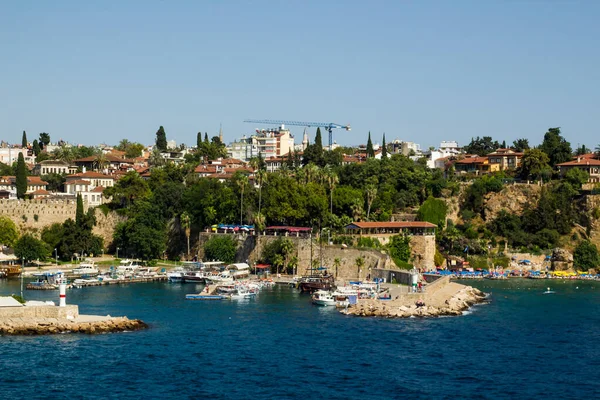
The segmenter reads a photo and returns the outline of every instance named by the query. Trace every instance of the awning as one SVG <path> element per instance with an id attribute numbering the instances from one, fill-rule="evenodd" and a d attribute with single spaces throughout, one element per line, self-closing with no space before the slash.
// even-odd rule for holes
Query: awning
<path id="1" fill-rule="evenodd" d="M 259 269 L 267 269 L 271 266 L 267 264 L 258 264 L 254 266 L 256 267 L 254 268 Z"/>

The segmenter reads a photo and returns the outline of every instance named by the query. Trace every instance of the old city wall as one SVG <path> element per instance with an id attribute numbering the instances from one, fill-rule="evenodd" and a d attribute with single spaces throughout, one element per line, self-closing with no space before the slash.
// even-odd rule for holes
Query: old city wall
<path id="1" fill-rule="evenodd" d="M 4 215 L 10 218 L 16 225 L 21 233 L 28 232 L 39 234 L 44 227 L 57 223 L 62 223 L 69 218 L 75 219 L 76 211 L 76 200 L 72 199 L 62 199 L 52 200 L 48 199 L 28 200 L 10 200 L 2 199 L 0 202 L 0 215 Z M 104 239 L 105 247 L 109 245 L 112 240 L 114 229 L 117 223 L 123 219 L 113 212 L 105 214 L 100 210 L 96 208 L 95 213 L 97 222 L 92 233 L 99 235 Z M 84 208 L 87 212 L 87 206 L 84 202 Z"/>
<path id="2" fill-rule="evenodd" d="M 26 231 L 41 231 L 42 228 L 53 223 L 61 223 L 70 218 L 75 218 L 76 208 L 76 201 L 64 199 L 56 200 L 10 200 L 2 199 L 0 202 L 0 215 L 8 216 L 17 226 L 21 232 Z"/>

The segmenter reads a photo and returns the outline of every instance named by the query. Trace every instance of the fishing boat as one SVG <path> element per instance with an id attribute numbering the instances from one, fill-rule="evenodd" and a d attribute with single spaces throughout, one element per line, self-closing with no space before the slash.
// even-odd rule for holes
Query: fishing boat
<path id="1" fill-rule="evenodd" d="M 64 279 L 64 273 L 61 271 L 45 271 L 47 272 L 34 273 L 33 275 L 37 280 L 30 282 L 26 285 L 26 290 L 53 290 L 58 289 L 60 280 Z"/>
<path id="2" fill-rule="evenodd" d="M 336 304 L 336 300 L 330 292 L 322 290 L 316 290 L 312 295 L 311 299 L 313 304 L 323 306 L 335 306 Z"/>

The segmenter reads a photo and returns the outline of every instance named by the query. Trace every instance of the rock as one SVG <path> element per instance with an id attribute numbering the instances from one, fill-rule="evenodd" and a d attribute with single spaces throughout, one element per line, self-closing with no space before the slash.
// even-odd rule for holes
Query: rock
<path id="1" fill-rule="evenodd" d="M 561 248 L 555 248 L 552 253 L 551 264 L 551 269 L 555 271 L 559 271 L 571 269 L 573 266 L 573 255 L 568 250 Z"/>

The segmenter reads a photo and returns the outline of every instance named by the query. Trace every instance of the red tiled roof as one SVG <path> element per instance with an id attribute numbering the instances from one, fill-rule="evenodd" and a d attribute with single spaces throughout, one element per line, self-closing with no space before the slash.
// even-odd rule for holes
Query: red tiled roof
<path id="1" fill-rule="evenodd" d="M 104 191 L 104 187 L 100 186 L 98 186 L 94 188 L 91 192 L 96 193 L 102 193 Z"/>
<path id="2" fill-rule="evenodd" d="M 560 167 L 563 166 L 600 166 L 600 160 L 597 159 L 581 158 L 580 159 L 558 164 L 556 165 Z"/>
<path id="3" fill-rule="evenodd" d="M 27 184 L 30 185 L 48 185 L 48 182 L 41 180 L 41 178 L 37 176 L 30 176 L 28 177 L 27 178 Z"/>
<path id="4" fill-rule="evenodd" d="M 484 163 L 488 161 L 488 157 L 471 157 L 469 158 L 465 158 L 461 160 L 456 161 L 456 164 L 473 164 Z"/>
<path id="5" fill-rule="evenodd" d="M 73 185 L 71 184 L 80 185 L 90 185 L 91 183 L 91 182 L 86 180 L 80 179 L 75 179 L 77 180 L 73 180 L 65 182 L 66 185 Z"/>
<path id="6" fill-rule="evenodd" d="M 114 179 L 114 177 L 100 173 L 92 171 L 86 171 L 88 172 L 83 172 L 70 175 L 67 176 L 66 179 L 73 178 L 95 178 L 110 179 Z"/>
<path id="7" fill-rule="evenodd" d="M 125 159 L 121 157 L 109 153 L 104 155 L 104 156 L 106 160 L 107 161 L 111 163 L 133 163 L 133 160 Z M 82 163 L 95 162 L 98 158 L 98 156 L 88 156 L 90 157 L 86 157 L 75 160 L 74 163 Z"/>
<path id="8" fill-rule="evenodd" d="M 436 228 L 437 226 L 429 222 L 421 221 L 415 221 L 411 222 L 403 221 L 397 222 L 355 222 L 351 224 L 346 227 L 347 228 L 354 226 L 361 229 L 372 228 Z"/>

